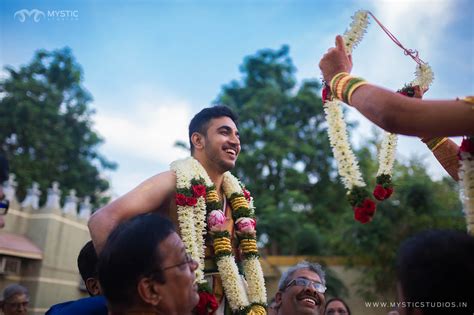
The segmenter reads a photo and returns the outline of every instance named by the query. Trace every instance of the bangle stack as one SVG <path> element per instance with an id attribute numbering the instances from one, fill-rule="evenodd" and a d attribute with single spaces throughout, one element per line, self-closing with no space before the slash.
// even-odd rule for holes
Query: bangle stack
<path id="1" fill-rule="evenodd" d="M 351 76 L 346 72 L 340 72 L 333 77 L 330 83 L 330 88 L 333 96 L 341 100 L 347 104 L 350 104 L 352 95 L 353 95 L 354 91 L 363 85 L 368 84 L 364 79 L 356 77 Z"/>

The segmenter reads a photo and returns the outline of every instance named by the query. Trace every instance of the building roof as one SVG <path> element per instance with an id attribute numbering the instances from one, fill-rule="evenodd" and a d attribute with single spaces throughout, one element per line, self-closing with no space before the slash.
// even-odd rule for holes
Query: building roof
<path id="1" fill-rule="evenodd" d="M 41 260 L 43 257 L 43 253 L 41 249 L 37 247 L 34 243 L 25 236 L 12 233 L 4 232 L 0 232 L 0 254 L 14 256 L 22 258 L 34 259 Z"/>

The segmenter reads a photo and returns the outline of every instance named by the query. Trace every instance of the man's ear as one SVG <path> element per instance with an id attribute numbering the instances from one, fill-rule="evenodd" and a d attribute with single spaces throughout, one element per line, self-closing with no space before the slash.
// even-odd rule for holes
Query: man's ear
<path id="1" fill-rule="evenodd" d="M 282 296 L 283 292 L 279 291 L 275 294 L 275 305 L 278 309 L 281 305 L 282 301 Z"/>
<path id="2" fill-rule="evenodd" d="M 87 290 L 91 296 L 96 296 L 101 294 L 101 289 L 100 284 L 97 278 L 96 278 L 91 277 L 86 279 L 85 285 L 87 289 Z"/>
<path id="3" fill-rule="evenodd" d="M 143 277 L 138 283 L 137 286 L 137 290 L 139 295 L 143 301 L 144 302 L 151 305 L 156 306 L 159 304 L 162 299 L 162 297 L 160 293 L 160 285 L 155 281 L 150 278 Z"/>
<path id="4" fill-rule="evenodd" d="M 198 132 L 194 132 L 191 136 L 191 141 L 193 144 L 194 148 L 199 150 L 203 148 L 205 141 L 205 136 Z"/>

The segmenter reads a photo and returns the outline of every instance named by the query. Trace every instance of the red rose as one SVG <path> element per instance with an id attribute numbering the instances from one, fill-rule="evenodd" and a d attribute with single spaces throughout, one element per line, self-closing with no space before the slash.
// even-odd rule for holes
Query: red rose
<path id="1" fill-rule="evenodd" d="M 197 203 L 197 198 L 191 197 L 186 197 L 186 204 L 189 206 L 195 206 Z"/>
<path id="2" fill-rule="evenodd" d="M 375 202 L 371 200 L 367 197 L 362 203 L 362 204 L 357 207 L 354 208 L 354 219 L 364 224 L 370 221 L 375 213 L 376 207 Z"/>
<path id="3" fill-rule="evenodd" d="M 368 198 L 366 198 L 363 203 L 363 205 L 365 208 L 367 213 L 372 216 L 375 214 L 376 206 L 375 202 L 372 200 Z"/>
<path id="4" fill-rule="evenodd" d="M 324 103 L 330 100 L 331 91 L 330 90 L 329 86 L 326 85 L 322 90 L 322 99 L 323 103 Z"/>
<path id="5" fill-rule="evenodd" d="M 474 154 L 474 141 L 468 138 L 464 138 L 462 141 L 460 146 L 459 149 L 460 152 L 468 152 L 472 154 Z"/>
<path id="6" fill-rule="evenodd" d="M 372 217 L 366 213 L 365 208 L 361 207 L 355 207 L 354 210 L 354 216 L 355 220 L 359 221 L 360 223 L 364 224 L 370 221 Z"/>
<path id="7" fill-rule="evenodd" d="M 192 186 L 193 194 L 193 196 L 197 198 L 200 197 L 205 197 L 206 195 L 206 187 L 203 185 L 194 185 L 196 186 Z"/>
<path id="8" fill-rule="evenodd" d="M 203 291 L 202 290 L 199 294 L 200 299 L 195 309 L 197 314 L 200 315 L 209 315 L 207 314 L 213 315 L 217 309 L 218 308 L 218 304 L 216 299 L 215 296 L 207 292 Z"/>
<path id="9" fill-rule="evenodd" d="M 246 200 L 249 201 L 250 201 L 251 196 L 250 192 L 245 189 L 243 189 L 243 193 Z"/>
<path id="10" fill-rule="evenodd" d="M 382 185 L 379 184 L 374 188 L 373 195 L 376 199 L 381 201 L 386 199 L 387 198 L 387 193 L 385 189 L 384 189 Z"/>
<path id="11" fill-rule="evenodd" d="M 178 193 L 176 193 L 175 197 L 176 201 L 176 204 L 180 206 L 186 206 L 186 199 L 187 199 L 185 195 Z"/>
<path id="12" fill-rule="evenodd" d="M 386 196 L 385 194 L 385 199 L 387 199 L 392 195 L 394 190 L 393 187 L 387 187 L 385 190 Z"/>

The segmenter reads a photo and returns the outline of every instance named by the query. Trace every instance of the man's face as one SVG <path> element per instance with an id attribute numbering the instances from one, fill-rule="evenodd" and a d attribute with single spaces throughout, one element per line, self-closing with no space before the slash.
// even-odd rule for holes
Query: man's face
<path id="1" fill-rule="evenodd" d="M 199 302 L 199 296 L 197 290 L 197 284 L 194 283 L 195 279 L 195 271 L 198 266 L 197 262 L 193 260 L 188 260 L 186 254 L 184 245 L 177 233 L 172 233 L 160 244 L 159 248 L 161 255 L 164 259 L 162 266 L 165 278 L 165 283 L 160 285 L 161 296 L 163 297 L 159 305 L 165 313 L 182 314 L 190 314 L 192 310 Z"/>
<path id="2" fill-rule="evenodd" d="M 26 315 L 27 313 L 27 308 L 29 301 L 29 299 L 27 295 L 23 294 L 15 294 L 10 298 L 6 301 L 4 302 L 3 311 L 5 315 Z"/>
<path id="3" fill-rule="evenodd" d="M 213 118 L 208 124 L 206 135 L 204 137 L 204 151 L 206 159 L 213 164 L 217 165 L 222 173 L 234 168 L 238 155 L 240 152 L 240 142 L 238 129 L 232 119 L 228 117 Z"/>
<path id="4" fill-rule="evenodd" d="M 298 315 L 303 314 L 320 315 L 324 314 L 325 298 L 323 293 L 318 292 L 313 285 L 304 286 L 298 285 L 292 285 L 279 292 L 276 295 L 276 301 L 279 309 L 277 314 L 286 315 Z M 292 274 L 289 284 L 293 279 L 302 278 L 316 282 L 322 283 L 322 282 L 318 274 L 307 269 L 300 269 Z"/>

